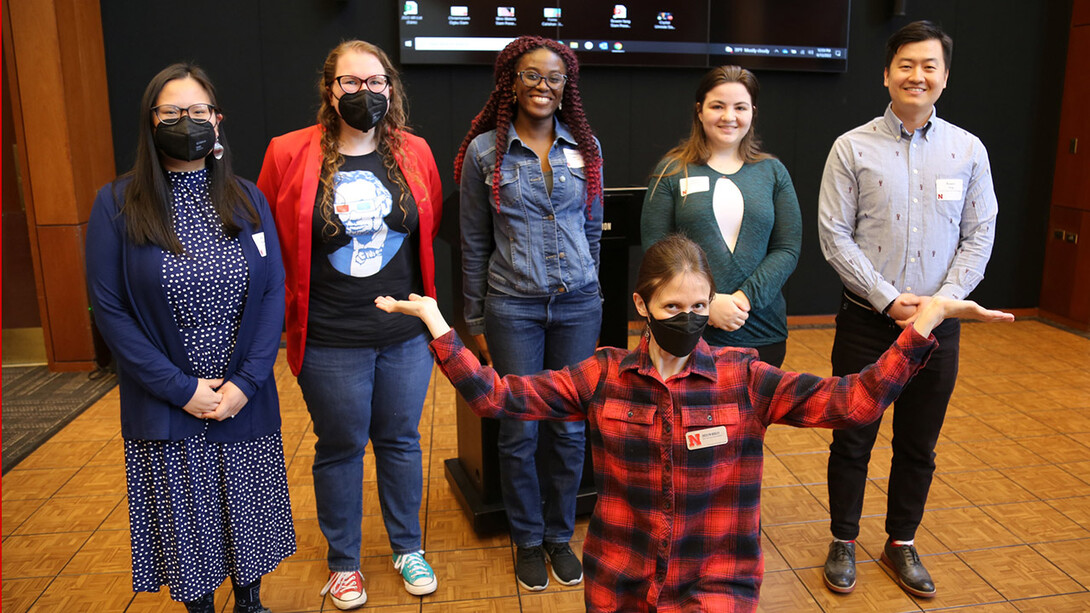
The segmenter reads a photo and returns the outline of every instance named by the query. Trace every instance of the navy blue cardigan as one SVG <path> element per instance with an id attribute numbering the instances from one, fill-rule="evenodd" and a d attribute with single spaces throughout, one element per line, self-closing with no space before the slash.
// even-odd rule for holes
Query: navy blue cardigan
<path id="1" fill-rule="evenodd" d="M 163 252 L 157 245 L 135 246 L 127 237 L 124 218 L 119 210 L 127 180 L 118 180 L 99 189 L 88 223 L 86 253 L 89 292 L 96 323 L 116 359 L 119 380 L 122 435 L 125 439 L 178 440 L 202 432 L 208 423 L 207 439 L 216 442 L 235 442 L 249 440 L 275 432 L 280 426 L 279 404 L 273 372 L 282 333 L 284 309 L 284 273 L 274 221 L 264 196 L 251 182 L 237 179 L 260 215 L 260 229 L 241 219 L 239 239 L 248 266 L 249 284 L 235 346 L 223 380 L 233 382 L 249 400 L 236 417 L 220 421 L 199 419 L 181 409 L 191 398 L 199 381 L 190 368 L 188 356 L 161 283 Z M 264 233 L 265 254 L 260 253 L 258 244 Z"/>

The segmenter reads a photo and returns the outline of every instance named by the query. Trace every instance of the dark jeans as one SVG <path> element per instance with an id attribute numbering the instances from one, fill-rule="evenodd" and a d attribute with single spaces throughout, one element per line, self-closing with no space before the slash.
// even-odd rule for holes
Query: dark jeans
<path id="1" fill-rule="evenodd" d="M 955 385 L 958 368 L 960 322 L 955 319 L 943 322 L 933 332 L 939 344 L 924 368 L 915 375 L 894 403 L 893 422 L 893 453 L 888 489 L 886 532 L 894 540 L 912 540 L 922 518 L 935 467 L 934 452 L 950 397 Z M 828 488 L 831 516 L 831 532 L 836 539 L 853 540 L 858 536 L 869 460 L 880 425 L 881 419 L 856 430 L 834 430 L 828 466 Z M 903 330 L 886 316 L 843 299 L 836 320 L 836 330 L 831 360 L 833 375 L 841 376 L 857 372 L 876 361 Z"/>
<path id="2" fill-rule="evenodd" d="M 313 471 L 318 523 L 329 545 L 327 559 L 330 571 L 358 571 L 362 538 L 363 458 L 369 439 L 374 451 L 380 507 L 393 554 L 416 552 L 422 548 L 422 534 L 419 518 L 422 495 L 422 455 L 418 428 L 432 372 L 433 363 L 425 334 L 381 348 L 336 348 L 308 345 L 298 380 L 317 435 Z"/>
<path id="3" fill-rule="evenodd" d="M 569 542 L 573 533 L 577 495 L 582 475 L 585 450 L 585 422 L 526 421 L 501 419 L 498 437 L 501 490 L 513 541 L 520 547 L 534 547 L 546 542 Z M 596 283 L 582 290 L 541 298 L 521 298 L 489 292 L 485 301 L 485 334 L 495 369 L 500 374 L 533 374 L 545 369 L 559 369 L 590 357 L 595 349 L 601 323 L 602 304 Z M 539 439 L 552 441 L 538 453 Z"/>

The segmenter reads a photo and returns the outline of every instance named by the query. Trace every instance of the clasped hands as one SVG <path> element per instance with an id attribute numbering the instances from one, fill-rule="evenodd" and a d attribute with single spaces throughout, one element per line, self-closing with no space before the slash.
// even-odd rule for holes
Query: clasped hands
<path id="1" fill-rule="evenodd" d="M 735 331 L 742 327 L 748 318 L 751 307 L 748 297 L 739 289 L 731 294 L 725 294 L 717 293 L 709 306 L 709 326 L 729 331 Z"/>
<path id="2" fill-rule="evenodd" d="M 198 379 L 198 386 L 190 400 L 183 408 L 188 413 L 200 419 L 213 419 L 219 422 L 233 417 L 239 413 L 248 400 L 245 394 L 233 383 L 229 381 L 225 382 L 221 379 Z"/>
<path id="3" fill-rule="evenodd" d="M 932 296 L 923 296 L 910 293 L 900 293 L 885 313 L 892 319 L 902 328 L 906 328 L 914 323 L 916 319 L 932 299 Z"/>

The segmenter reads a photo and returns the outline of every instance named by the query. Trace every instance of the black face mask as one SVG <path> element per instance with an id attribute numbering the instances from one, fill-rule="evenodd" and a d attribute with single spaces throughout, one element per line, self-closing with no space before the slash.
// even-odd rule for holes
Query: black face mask
<path id="1" fill-rule="evenodd" d="M 677 357 L 683 357 L 689 355 L 694 349 L 700 339 L 709 318 L 705 315 L 701 315 L 691 312 L 683 312 L 666 319 L 659 320 L 649 315 L 648 318 L 650 331 L 658 345 L 664 350 Z"/>
<path id="2" fill-rule="evenodd" d="M 153 137 L 154 143 L 161 154 L 174 159 L 184 161 L 194 161 L 205 157 L 212 151 L 216 140 L 215 130 L 211 122 L 199 123 L 194 122 L 186 115 L 175 124 L 169 125 L 161 123 L 155 128 Z"/>
<path id="3" fill-rule="evenodd" d="M 340 115 L 349 126 L 363 132 L 369 131 L 385 116 L 388 106 L 388 99 L 383 95 L 374 93 L 364 88 L 360 91 L 352 94 L 346 94 L 339 99 L 338 106 Z"/>

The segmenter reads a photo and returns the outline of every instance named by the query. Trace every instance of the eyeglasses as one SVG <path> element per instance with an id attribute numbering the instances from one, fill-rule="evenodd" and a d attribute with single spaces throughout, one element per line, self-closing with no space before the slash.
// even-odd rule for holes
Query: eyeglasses
<path id="1" fill-rule="evenodd" d="M 182 108 L 175 105 L 159 105 L 151 109 L 160 123 L 167 125 L 172 125 L 178 122 L 185 113 L 194 123 L 205 123 L 209 121 L 217 109 L 214 105 L 203 103 L 198 103 L 185 108 Z"/>
<path id="2" fill-rule="evenodd" d="M 550 89 L 556 90 L 562 88 L 566 83 L 568 79 L 567 75 L 558 73 L 554 73 L 547 76 L 544 76 L 533 70 L 527 70 L 516 73 L 523 84 L 530 88 L 534 88 L 544 79 Z"/>
<path id="3" fill-rule="evenodd" d="M 389 84 L 389 78 L 385 75 L 373 75 L 365 78 L 361 78 L 353 75 L 341 75 L 334 79 L 346 94 L 353 94 L 358 92 L 365 85 L 370 92 L 378 94 L 384 92 Z"/>

